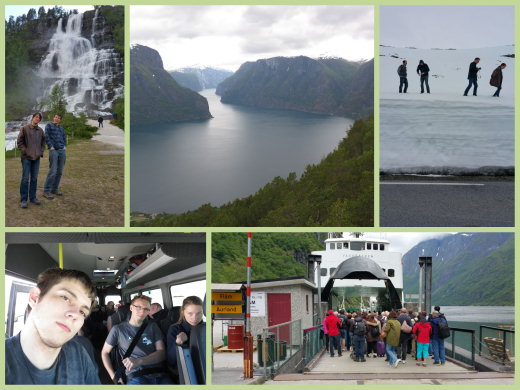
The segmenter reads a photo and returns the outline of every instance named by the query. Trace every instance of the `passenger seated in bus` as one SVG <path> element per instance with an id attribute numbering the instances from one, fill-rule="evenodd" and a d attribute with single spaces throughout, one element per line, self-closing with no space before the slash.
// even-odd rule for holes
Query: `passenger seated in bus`
<path id="1" fill-rule="evenodd" d="M 37 278 L 37 286 L 32 288 L 29 293 L 29 314 L 21 332 L 5 341 L 5 359 L 6 365 L 5 384 L 100 384 L 97 369 L 83 346 L 75 338 L 95 303 L 96 291 L 89 277 L 81 271 L 53 268 L 42 272 Z"/>
<path id="2" fill-rule="evenodd" d="M 107 322 L 106 326 L 108 330 L 109 331 L 110 331 L 112 327 L 120 323 L 125 321 L 129 321 L 131 316 L 130 307 L 131 306 L 123 304 L 119 303 L 121 304 L 116 305 L 116 309 L 114 313 L 109 317 L 107 318 Z"/>
<path id="3" fill-rule="evenodd" d="M 189 339 L 191 328 L 201 323 L 203 315 L 203 302 L 198 296 L 191 296 L 184 299 L 181 310 L 179 321 L 169 327 L 167 337 L 167 349 L 168 363 L 171 365 L 176 366 L 177 364 L 175 352 L 175 346 L 187 343 Z"/>
<path id="4" fill-rule="evenodd" d="M 112 327 L 103 347 L 101 354 L 103 363 L 110 377 L 114 380 L 118 369 L 126 375 L 127 384 L 172 384 L 170 377 L 165 373 L 164 363 L 166 356 L 162 332 L 156 324 L 146 320 L 150 311 L 151 299 L 146 296 L 140 295 L 133 298 L 130 305 L 131 319 L 127 322 L 122 322 Z M 119 348 L 119 352 L 122 358 L 144 322 L 145 328 L 130 356 L 122 360 L 123 367 L 113 367 L 110 357 L 111 350 L 115 347 Z"/>

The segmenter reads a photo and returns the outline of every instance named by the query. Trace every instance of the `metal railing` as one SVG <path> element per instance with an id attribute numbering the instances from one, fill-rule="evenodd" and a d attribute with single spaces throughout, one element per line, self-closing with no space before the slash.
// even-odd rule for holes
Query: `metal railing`
<path id="1" fill-rule="evenodd" d="M 479 356 L 482 356 L 483 334 L 484 329 L 492 330 L 497 332 L 497 339 L 501 340 L 502 348 L 501 354 L 496 353 L 492 354 L 491 351 L 488 351 L 491 357 L 499 355 L 498 360 L 503 364 L 510 362 L 509 354 L 510 355 L 514 356 L 514 330 L 500 327 L 495 327 L 480 325 L 479 340 Z M 508 343 L 510 344 L 508 349 Z M 510 335 L 508 338 L 508 333 Z"/>
<path id="2" fill-rule="evenodd" d="M 258 346 L 259 366 L 264 368 L 264 376 L 267 378 L 276 374 L 283 365 L 293 357 L 293 356 L 302 349 L 303 341 L 301 319 L 300 319 L 264 328 L 258 338 Z"/>
<path id="3" fill-rule="evenodd" d="M 303 330 L 303 342 L 304 354 L 303 352 L 304 368 L 321 350 L 325 344 L 325 339 L 322 335 L 323 325 L 318 325 L 313 327 Z"/>
<path id="4" fill-rule="evenodd" d="M 470 329 L 458 328 L 450 327 L 451 334 L 450 337 L 446 339 L 447 343 L 451 341 L 451 356 L 452 358 L 466 363 L 475 368 L 475 331 Z M 456 338 L 458 341 L 457 333 L 470 334 L 470 338 L 471 346 L 470 350 L 468 351 L 460 347 L 456 346 Z M 469 352 L 468 357 L 466 352 Z M 457 350 L 459 352 L 457 355 Z"/>

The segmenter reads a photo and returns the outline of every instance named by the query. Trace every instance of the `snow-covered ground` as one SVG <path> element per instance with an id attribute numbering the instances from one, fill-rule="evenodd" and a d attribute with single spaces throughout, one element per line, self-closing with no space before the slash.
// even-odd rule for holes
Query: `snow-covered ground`
<path id="1" fill-rule="evenodd" d="M 400 48 L 382 46 L 380 50 L 380 168 L 384 171 L 438 173 L 441 166 L 452 172 L 462 172 L 466 168 L 474 169 L 482 167 L 512 167 L 514 163 L 514 59 L 504 56 L 514 53 L 514 45 L 481 49 L 449 50 Z M 480 57 L 481 77 L 479 81 L 478 96 L 462 96 L 467 84 L 467 76 L 469 65 L 475 57 Z M 491 97 L 497 88 L 489 86 L 490 73 L 503 62 L 508 65 L 503 71 L 503 87 L 499 98 Z M 429 81 L 431 94 L 420 94 L 420 81 L 416 69 L 420 59 L 429 65 L 430 71 Z M 405 58 L 408 62 L 408 94 L 398 94 L 399 78 L 396 70 Z"/>

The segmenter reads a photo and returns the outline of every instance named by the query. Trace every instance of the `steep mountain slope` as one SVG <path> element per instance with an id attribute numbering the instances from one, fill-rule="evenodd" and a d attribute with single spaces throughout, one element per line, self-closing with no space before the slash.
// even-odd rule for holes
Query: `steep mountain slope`
<path id="1" fill-rule="evenodd" d="M 267 108 L 284 109 L 331 115 L 347 116 L 358 118 L 370 114 L 373 110 L 373 60 L 365 63 L 350 62 L 339 58 L 327 58 L 313 59 L 303 56 L 289 58 L 279 57 L 244 63 L 236 73 L 219 84 L 216 93 L 221 96 L 222 102 Z"/>
<path id="2" fill-rule="evenodd" d="M 137 45 L 132 48 L 130 53 L 131 71 L 131 125 L 149 125 L 155 123 L 162 123 L 211 118 L 207 100 L 203 97 L 192 91 L 179 85 L 163 67 L 162 59 L 157 51 L 145 46 Z"/>
<path id="3" fill-rule="evenodd" d="M 460 233 L 441 238 L 428 240 L 420 243 L 410 250 L 403 258 L 404 288 L 406 293 L 417 293 L 419 272 L 418 261 L 418 256 L 431 256 L 433 263 L 433 303 L 441 305 L 514 305 L 514 235 L 510 233 Z"/>

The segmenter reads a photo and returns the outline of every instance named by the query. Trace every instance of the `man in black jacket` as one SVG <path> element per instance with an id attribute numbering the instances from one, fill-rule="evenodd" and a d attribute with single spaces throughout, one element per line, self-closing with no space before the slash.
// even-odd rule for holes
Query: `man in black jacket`
<path id="1" fill-rule="evenodd" d="M 469 82 L 467 87 L 465 91 L 464 92 L 464 96 L 467 96 L 468 92 L 473 84 L 473 95 L 477 97 L 477 90 L 478 86 L 477 79 L 478 72 L 481 68 L 476 66 L 480 62 L 480 58 L 476 57 L 472 63 L 470 63 L 468 75 L 468 78 Z"/>
<path id="2" fill-rule="evenodd" d="M 430 93 L 430 90 L 428 82 L 429 67 L 428 66 L 423 60 L 420 60 L 417 68 L 417 72 L 420 77 L 421 89 L 421 93 L 424 93 L 424 84 L 426 84 L 426 87 L 427 93 Z"/>
<path id="3" fill-rule="evenodd" d="M 403 60 L 402 64 L 399 66 L 397 72 L 400 78 L 399 93 L 407 93 L 408 84 L 407 77 L 407 70 L 406 65 L 407 67 L 407 61 Z M 404 90 L 403 88 L 404 85 Z"/>

